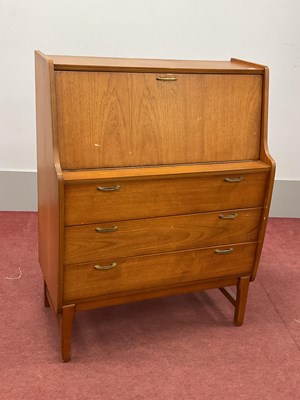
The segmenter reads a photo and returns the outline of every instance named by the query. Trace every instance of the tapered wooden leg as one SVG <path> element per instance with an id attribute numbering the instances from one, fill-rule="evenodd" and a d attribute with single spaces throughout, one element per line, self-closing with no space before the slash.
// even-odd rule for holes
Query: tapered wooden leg
<path id="1" fill-rule="evenodd" d="M 45 281 L 44 282 L 44 306 L 46 307 L 50 307 L 50 305 L 47 295 L 47 287 Z"/>
<path id="2" fill-rule="evenodd" d="M 71 343 L 72 325 L 75 313 L 75 305 L 73 304 L 71 305 L 67 305 L 62 307 L 62 313 L 60 316 L 60 324 L 61 346 L 61 357 L 63 362 L 66 362 L 70 360 L 71 356 Z"/>
<path id="3" fill-rule="evenodd" d="M 250 281 L 250 277 L 248 275 L 247 277 L 243 277 L 239 278 L 237 289 L 236 300 L 235 309 L 234 322 L 236 326 L 240 326 L 243 324 L 247 299 L 249 285 Z"/>

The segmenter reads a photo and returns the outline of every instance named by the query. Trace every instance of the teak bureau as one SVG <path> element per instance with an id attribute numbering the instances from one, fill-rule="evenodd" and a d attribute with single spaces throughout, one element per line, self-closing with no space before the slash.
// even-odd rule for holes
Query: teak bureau
<path id="1" fill-rule="evenodd" d="M 267 148 L 268 67 L 235 59 L 223 62 L 95 58 L 90 57 L 48 56 L 36 51 L 36 80 L 39 226 L 39 259 L 45 282 L 45 306 L 51 306 L 59 321 L 61 336 L 61 354 L 63 362 L 70 360 L 72 320 L 76 311 L 146 299 L 214 288 L 219 288 L 235 307 L 235 325 L 243 324 L 249 282 L 255 280 L 264 238 L 274 178 L 275 166 Z M 227 286 L 237 286 L 236 296 Z"/>

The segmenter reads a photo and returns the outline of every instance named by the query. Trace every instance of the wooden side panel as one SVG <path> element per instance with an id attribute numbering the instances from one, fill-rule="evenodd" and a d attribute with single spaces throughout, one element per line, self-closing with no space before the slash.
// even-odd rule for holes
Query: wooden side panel
<path id="1" fill-rule="evenodd" d="M 236 182 L 226 182 L 224 178 L 240 179 L 241 175 L 232 174 L 228 175 L 169 179 L 130 180 L 119 180 L 102 183 L 65 185 L 65 225 L 77 225 L 102 222 L 147 218 L 162 216 L 185 214 L 242 208 L 260 207 L 264 204 L 265 186 L 268 175 L 267 171 L 262 173 L 242 174 L 243 180 Z M 117 185 L 121 187 L 116 191 L 98 191 L 97 187 L 112 187 Z"/>
<path id="2" fill-rule="evenodd" d="M 60 211 L 59 202 L 60 198 L 63 194 L 62 177 L 57 154 L 55 147 L 53 133 L 53 117 L 52 88 L 53 64 L 42 55 L 36 51 L 35 55 L 36 75 L 36 116 L 37 138 L 38 180 L 38 219 L 39 261 L 49 293 L 52 306 L 55 312 L 59 312 L 61 305 L 60 280 Z"/>
<path id="3" fill-rule="evenodd" d="M 85 298 L 112 293 L 120 293 L 138 290 L 143 291 L 143 289 L 159 287 L 205 279 L 209 279 L 226 276 L 230 276 L 247 274 L 251 272 L 253 265 L 256 247 L 256 243 L 238 245 L 230 246 L 232 253 L 228 254 L 215 254 L 216 248 L 177 252 L 131 258 L 102 260 L 99 265 L 116 263 L 115 268 L 107 270 L 98 270 L 94 268 L 95 263 L 87 264 L 70 265 L 65 267 L 64 301 L 70 301 L 76 299 Z M 219 250 L 228 250 L 228 248 L 220 247 Z"/>
<path id="4" fill-rule="evenodd" d="M 105 223 L 93 225 L 66 227 L 65 232 L 65 263 L 69 264 L 92 261 L 113 256 L 119 258 L 124 257 L 158 253 L 213 246 L 256 241 L 261 215 L 261 208 L 237 210 L 170 217 L 154 218 L 144 220 L 118 221 L 114 223 Z"/>
<path id="5" fill-rule="evenodd" d="M 56 72 L 59 145 L 62 168 L 69 169 L 160 165 L 241 160 L 257 160 L 259 156 L 262 85 L 262 77 L 258 75 L 198 74 L 176 74 L 177 81 L 161 81 L 156 79 L 162 74 L 146 73 L 80 72 Z"/>
<path id="6" fill-rule="evenodd" d="M 269 178 L 266 184 L 266 193 L 264 201 L 264 207 L 259 234 L 257 251 L 255 263 L 251 278 L 252 282 L 255 279 L 260 260 L 262 250 L 264 241 L 267 224 L 270 208 L 272 196 L 274 182 L 276 169 L 276 165 L 274 160 L 269 152 L 268 145 L 268 110 L 269 88 L 269 70 L 266 66 L 264 70 L 263 83 L 263 95 L 262 112 L 261 135 L 260 158 L 262 161 L 270 166 L 270 171 Z"/>

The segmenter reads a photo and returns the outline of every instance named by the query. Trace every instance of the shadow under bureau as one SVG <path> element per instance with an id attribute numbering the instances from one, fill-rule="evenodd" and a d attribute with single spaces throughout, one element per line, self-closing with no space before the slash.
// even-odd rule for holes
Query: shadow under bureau
<path id="1" fill-rule="evenodd" d="M 267 150 L 268 67 L 235 59 L 228 61 L 199 61 L 120 59 L 90 57 L 48 56 L 36 51 L 36 87 L 38 174 L 39 260 L 44 277 L 45 305 L 51 307 L 58 319 L 61 337 L 61 354 L 63 362 L 70 360 L 72 322 L 76 311 L 207 289 L 219 288 L 235 307 L 234 321 L 237 326 L 243 323 L 249 283 L 255 279 L 263 243 L 270 203 L 276 165 Z M 236 295 L 230 291 L 229 286 L 237 286 Z"/>

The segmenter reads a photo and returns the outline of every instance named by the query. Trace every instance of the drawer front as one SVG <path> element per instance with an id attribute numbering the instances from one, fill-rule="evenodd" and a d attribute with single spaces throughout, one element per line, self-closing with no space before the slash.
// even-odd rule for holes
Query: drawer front
<path id="1" fill-rule="evenodd" d="M 126 221 L 79 226 L 65 227 L 65 264 L 71 264 L 92 261 L 105 258 L 109 258 L 112 254 L 117 258 L 174 251 L 178 250 L 193 249 L 224 244 L 252 242 L 257 240 L 257 236 L 262 209 L 237 210 L 179 216 Z"/>
<path id="2" fill-rule="evenodd" d="M 166 74 L 147 73 L 97 72 L 60 71 L 55 73 L 56 87 L 58 134 L 60 158 L 63 169 L 75 169 L 191 163 L 196 162 L 212 162 L 236 160 L 253 160 L 259 158 L 262 89 L 262 76 L 256 75 L 212 74 L 176 74 L 176 80 L 161 80 Z"/>
<path id="3" fill-rule="evenodd" d="M 200 177 L 158 179 L 124 180 L 101 182 L 97 184 L 73 184 L 65 186 L 65 225 L 76 225 L 125 220 L 194 213 L 243 208 L 259 207 L 263 205 L 268 172 L 261 172 L 239 175 L 224 175 Z M 118 189 L 116 190 L 104 190 L 106 189 Z"/>
<path id="4" fill-rule="evenodd" d="M 147 256 L 119 259 L 113 258 L 97 262 L 97 267 L 113 267 L 109 269 L 95 269 L 95 263 L 71 265 L 65 266 L 64 275 L 64 302 L 109 294 L 133 291 L 143 291 L 143 289 L 155 288 L 220 277 L 248 274 L 252 271 L 256 249 L 256 243 L 236 245 L 224 247 L 216 247 L 197 250 L 183 251 Z M 221 252 L 225 250 L 225 254 L 217 254 L 216 251 Z"/>

